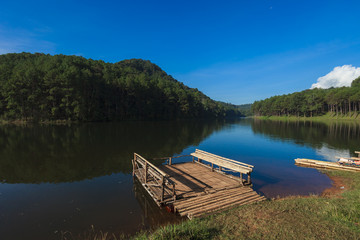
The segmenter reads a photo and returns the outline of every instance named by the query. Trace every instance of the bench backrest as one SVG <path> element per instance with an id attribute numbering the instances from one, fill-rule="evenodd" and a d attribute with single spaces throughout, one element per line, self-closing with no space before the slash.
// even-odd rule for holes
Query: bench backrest
<path id="1" fill-rule="evenodd" d="M 359 158 L 360 156 L 360 151 L 355 151 L 356 155 L 357 153 Z"/>
<path id="2" fill-rule="evenodd" d="M 195 152 L 190 154 L 190 155 L 211 163 L 217 165 L 217 166 L 226 168 L 235 171 L 246 174 L 251 173 L 254 166 L 244 163 L 240 162 L 230 159 L 226 158 L 210 153 L 197 149 L 196 148 Z"/>

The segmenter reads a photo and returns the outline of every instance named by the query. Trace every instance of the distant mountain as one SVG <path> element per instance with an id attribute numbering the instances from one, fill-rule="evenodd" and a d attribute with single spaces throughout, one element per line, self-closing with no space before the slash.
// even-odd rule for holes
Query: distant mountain
<path id="1" fill-rule="evenodd" d="M 189 88 L 166 73 L 158 66 L 146 60 L 138 59 L 125 60 L 115 63 L 107 63 L 77 56 L 55 55 L 22 53 L 0 55 L 0 119 L 16 119 L 37 121 L 56 120 L 89 121 L 105 121 L 131 119 L 168 119 L 191 118 L 218 118 L 240 116 L 240 111 L 233 105 L 212 100 L 197 89 Z"/>
<path id="2" fill-rule="evenodd" d="M 237 105 L 238 108 L 241 113 L 245 116 L 250 116 L 252 115 L 251 108 L 252 104 L 243 104 L 241 105 Z"/>

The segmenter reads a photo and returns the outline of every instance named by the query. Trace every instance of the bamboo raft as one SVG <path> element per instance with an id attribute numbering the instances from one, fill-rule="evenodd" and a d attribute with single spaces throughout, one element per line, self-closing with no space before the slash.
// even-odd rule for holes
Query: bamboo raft
<path id="1" fill-rule="evenodd" d="M 308 159 L 302 159 L 298 158 L 296 159 L 295 160 L 295 164 L 301 166 L 317 168 L 320 168 L 334 170 L 340 170 L 356 172 L 360 172 L 360 168 L 358 167 L 347 166 L 341 165 L 337 162 L 333 162 L 323 161 Z"/>
<path id="2" fill-rule="evenodd" d="M 197 150 L 189 155 L 175 157 L 192 157 L 192 162 L 179 163 L 175 164 L 171 163 L 174 157 L 166 158 L 168 165 L 155 166 L 147 160 L 134 152 L 133 167 L 133 176 L 136 176 L 144 188 L 153 199 L 158 206 L 165 206 L 170 207 L 173 211 L 181 216 L 186 216 L 190 219 L 198 217 L 202 217 L 215 212 L 237 206 L 262 201 L 266 199 L 251 188 L 251 174 L 253 166 L 196 149 Z M 239 174 L 239 176 L 228 174 L 229 171 L 234 172 Z M 243 174 L 247 174 L 247 179 L 243 179 Z"/>

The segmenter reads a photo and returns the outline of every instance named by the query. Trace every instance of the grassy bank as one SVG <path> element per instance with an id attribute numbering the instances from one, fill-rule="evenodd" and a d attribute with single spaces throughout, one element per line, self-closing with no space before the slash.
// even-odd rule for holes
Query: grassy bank
<path id="1" fill-rule="evenodd" d="M 180 224 L 163 227 L 151 233 L 142 233 L 134 237 L 134 239 L 360 239 L 360 174 L 356 173 L 337 171 L 325 171 L 329 176 L 333 178 L 341 179 L 340 185 L 346 186 L 342 190 L 337 183 L 335 194 L 333 191 L 329 196 L 289 197 L 283 199 L 271 200 L 251 205 L 238 207 L 203 219 L 198 219 L 191 221 L 185 221 Z"/>
<path id="2" fill-rule="evenodd" d="M 266 120 L 266 119 L 273 120 L 279 120 L 298 121 L 323 121 L 321 122 L 328 121 L 353 121 L 360 122 L 360 114 L 356 113 L 352 113 L 345 115 L 339 115 L 328 113 L 327 114 L 320 116 L 308 117 L 298 116 L 300 117 L 294 116 L 255 116 L 254 118 Z"/>

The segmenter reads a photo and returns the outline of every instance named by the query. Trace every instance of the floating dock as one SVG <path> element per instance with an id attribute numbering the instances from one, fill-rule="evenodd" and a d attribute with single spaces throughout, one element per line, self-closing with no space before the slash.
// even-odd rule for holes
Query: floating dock
<path id="1" fill-rule="evenodd" d="M 197 150 L 189 155 L 175 157 L 192 157 L 192 162 L 172 164 L 173 157 L 165 158 L 169 164 L 166 165 L 156 166 L 138 154 L 134 153 L 133 166 L 133 175 L 137 177 L 141 184 L 153 199 L 157 205 L 169 207 L 181 216 L 186 216 L 190 219 L 203 216 L 232 207 L 262 201 L 266 199 L 251 188 L 251 174 L 253 166 L 196 149 Z M 227 174 L 229 171 L 240 175 Z M 248 177 L 243 179 L 244 174 Z"/>
<path id="2" fill-rule="evenodd" d="M 334 170 L 340 170 L 356 172 L 360 172 L 360 168 L 358 167 L 346 166 L 338 164 L 340 163 L 334 162 L 323 161 L 308 159 L 304 159 L 297 158 L 295 161 L 296 165 L 308 167 L 317 168 L 327 169 Z"/>

